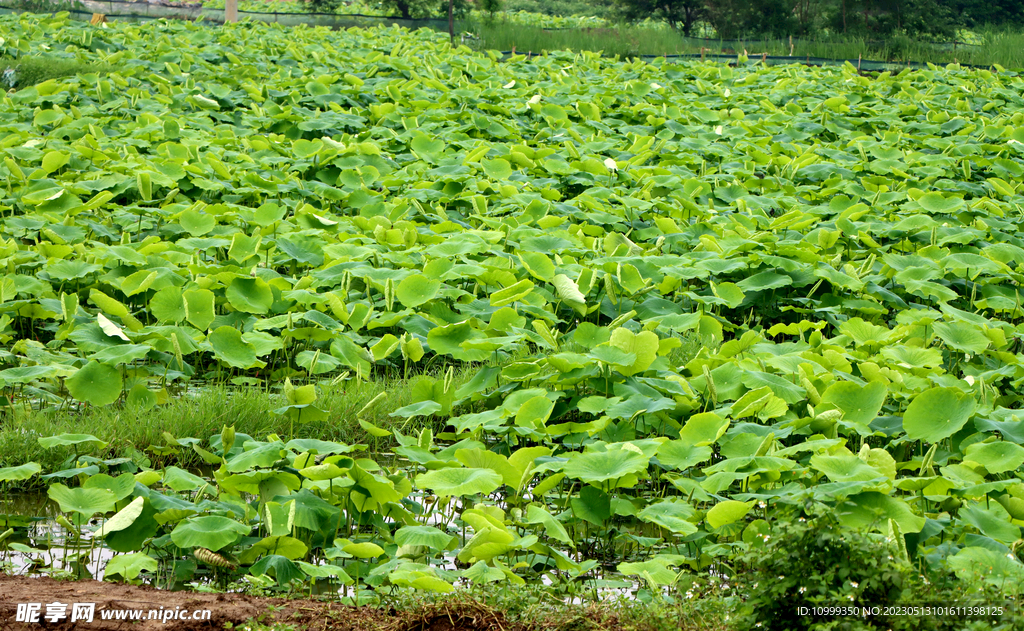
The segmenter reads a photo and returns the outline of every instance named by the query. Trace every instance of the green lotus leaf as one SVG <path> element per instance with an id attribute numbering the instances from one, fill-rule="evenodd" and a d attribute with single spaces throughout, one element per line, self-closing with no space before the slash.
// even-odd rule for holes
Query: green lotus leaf
<path id="1" fill-rule="evenodd" d="M 908 438 L 933 443 L 937 442 L 952 435 L 963 427 L 974 413 L 977 403 L 971 394 L 949 387 L 934 387 L 917 395 L 909 405 L 903 416 L 903 428 Z"/>
<path id="2" fill-rule="evenodd" d="M 178 323 L 186 318 L 186 310 L 182 292 L 179 287 L 166 287 L 157 292 L 150 300 L 149 305 L 150 312 L 162 323 Z"/>
<path id="3" fill-rule="evenodd" d="M 1004 544 L 1009 545 L 1021 538 L 1021 527 L 1011 522 L 1011 517 L 1002 505 L 990 501 L 988 510 L 980 505 L 975 505 L 963 507 L 959 510 L 959 518 L 979 530 L 984 535 Z"/>
<path id="4" fill-rule="evenodd" d="M 868 491 L 851 496 L 848 500 L 837 507 L 836 514 L 843 525 L 852 528 L 872 528 L 878 531 L 885 531 L 889 519 L 895 521 L 903 534 L 920 532 L 925 523 L 925 518 L 916 514 L 904 500 L 880 492 Z"/>
<path id="5" fill-rule="evenodd" d="M 417 132 L 410 144 L 411 150 L 424 160 L 433 163 L 437 163 L 441 156 L 445 147 L 445 143 L 439 139 L 433 139 L 421 132 Z"/>
<path id="6" fill-rule="evenodd" d="M 258 278 L 244 278 L 236 277 L 230 283 L 226 291 L 226 297 L 233 308 L 246 313 L 261 314 L 267 314 L 274 301 L 273 291 L 266 282 Z"/>
<path id="7" fill-rule="evenodd" d="M 713 444 L 725 434 L 729 427 L 729 420 L 721 417 L 716 414 L 708 412 L 693 415 L 687 421 L 679 434 L 679 440 L 700 447 Z"/>
<path id="8" fill-rule="evenodd" d="M 515 418 L 515 424 L 520 427 L 530 427 L 538 429 L 542 428 L 549 419 L 554 409 L 554 402 L 546 396 L 539 395 L 524 402 L 517 412 Z"/>
<path id="9" fill-rule="evenodd" d="M 842 333 L 850 337 L 858 347 L 863 346 L 876 347 L 886 344 L 892 340 L 893 336 L 893 332 L 888 328 L 867 322 L 859 317 L 854 317 L 843 323 L 839 328 Z"/>
<path id="10" fill-rule="evenodd" d="M 0 482 L 17 481 L 27 480 L 39 473 L 42 469 L 41 465 L 35 462 L 30 462 L 16 466 L 0 468 Z"/>
<path id="11" fill-rule="evenodd" d="M 208 233 L 213 230 L 217 223 L 216 218 L 201 211 L 189 209 L 182 213 L 178 218 L 178 224 L 190 234 L 197 237 Z"/>
<path id="12" fill-rule="evenodd" d="M 97 488 L 87 489 L 79 487 L 71 488 L 59 483 L 50 486 L 47 491 L 47 495 L 59 505 L 62 512 L 76 512 L 85 517 L 90 517 L 98 513 L 105 513 L 114 509 L 117 499 L 114 493 L 106 489 Z"/>
<path id="13" fill-rule="evenodd" d="M 72 434 L 68 433 L 54 436 L 44 437 L 38 439 L 38 443 L 44 448 L 50 448 L 60 446 L 77 446 L 81 445 L 87 448 L 96 447 L 101 449 L 106 447 L 107 443 L 89 434 Z"/>
<path id="14" fill-rule="evenodd" d="M 533 291 L 534 287 L 533 282 L 528 279 L 523 279 L 491 294 L 489 300 L 491 307 L 500 307 L 514 303 L 523 299 Z"/>
<path id="15" fill-rule="evenodd" d="M 722 300 L 731 308 L 736 308 L 745 300 L 745 293 L 741 287 L 731 282 L 710 285 L 714 295 Z"/>
<path id="16" fill-rule="evenodd" d="M 864 433 L 873 433 L 867 427 L 877 416 L 887 396 L 887 386 L 881 382 L 871 382 L 863 386 L 847 381 L 838 381 L 829 386 L 821 395 L 821 403 L 834 405 L 843 412 L 843 420 L 850 424 L 864 428 Z"/>
<path id="17" fill-rule="evenodd" d="M 754 501 L 744 502 L 732 500 L 727 500 L 718 503 L 707 512 L 705 518 L 710 526 L 714 528 L 719 528 L 725 525 L 731 524 L 743 519 L 754 505 Z"/>
<path id="18" fill-rule="evenodd" d="M 320 579 L 332 577 L 338 579 L 343 585 L 351 585 L 354 581 L 349 574 L 345 572 L 342 568 L 335 565 L 315 565 L 302 561 L 295 561 L 295 564 L 308 576 L 315 579 Z"/>
<path id="19" fill-rule="evenodd" d="M 363 559 L 379 557 L 384 554 L 384 549 L 374 543 L 366 542 L 361 543 L 351 543 L 345 546 L 341 549 L 346 553 L 358 558 Z"/>
<path id="20" fill-rule="evenodd" d="M 545 254 L 541 252 L 531 252 L 523 251 L 518 254 L 519 261 L 530 275 L 541 281 L 552 282 L 556 268 L 550 258 Z"/>
<path id="21" fill-rule="evenodd" d="M 737 287 L 744 292 L 764 291 L 772 289 L 776 289 L 792 285 L 793 281 L 789 276 L 770 271 L 765 271 L 748 277 L 737 283 Z"/>
<path id="22" fill-rule="evenodd" d="M 946 197 L 940 192 L 930 192 L 924 194 L 916 200 L 918 205 L 927 212 L 935 214 L 949 214 L 955 212 L 964 205 L 964 200 L 956 197 Z"/>
<path id="23" fill-rule="evenodd" d="M 414 274 L 402 280 L 395 289 L 395 294 L 399 301 L 405 306 L 411 308 L 417 307 L 429 301 L 435 297 L 440 286 L 440 281 L 430 279 L 420 274 Z"/>
<path id="24" fill-rule="evenodd" d="M 883 477 L 883 473 L 871 466 L 856 455 L 838 455 L 816 454 L 809 459 L 811 467 L 825 475 L 834 482 L 871 481 Z"/>
<path id="25" fill-rule="evenodd" d="M 239 555 L 239 561 L 243 564 L 250 565 L 263 555 L 279 555 L 291 560 L 302 559 L 308 554 L 308 546 L 301 541 L 291 536 L 268 536 L 252 545 Z"/>
<path id="26" fill-rule="evenodd" d="M 979 579 L 996 587 L 1004 593 L 1017 594 L 1024 592 L 1024 564 L 1014 558 L 1010 558 L 1003 552 L 981 547 L 965 547 L 948 559 L 948 564 L 959 578 L 966 581 L 975 581 Z"/>
<path id="27" fill-rule="evenodd" d="M 683 470 L 709 460 L 714 452 L 711 446 L 697 446 L 692 442 L 685 439 L 665 442 L 658 451 L 657 456 L 658 461 L 666 467 Z"/>
<path id="28" fill-rule="evenodd" d="M 238 541 L 241 536 L 246 535 L 250 532 L 250 527 L 229 518 L 220 516 L 201 516 L 181 522 L 173 529 L 170 536 L 174 544 L 181 548 L 190 548 L 201 547 L 216 552 Z"/>
<path id="29" fill-rule="evenodd" d="M 674 584 L 679 574 L 669 569 L 665 563 L 655 559 L 641 562 L 625 562 L 617 564 L 617 570 L 627 576 L 638 576 L 647 579 L 656 586 L 661 586 Z"/>
<path id="30" fill-rule="evenodd" d="M 644 331 L 636 335 L 623 327 L 613 330 L 609 343 L 611 347 L 616 348 L 626 353 L 635 355 L 635 359 L 630 365 L 620 365 L 617 369 L 624 375 L 628 376 L 646 371 L 656 359 L 659 348 L 659 340 L 658 335 L 650 331 Z"/>
<path id="31" fill-rule="evenodd" d="M 575 282 L 564 274 L 557 274 L 553 277 L 552 282 L 560 299 L 582 315 L 586 315 L 587 309 L 586 299 Z"/>
<path id="32" fill-rule="evenodd" d="M 511 165 L 508 161 L 502 158 L 497 158 L 492 160 L 485 160 L 480 163 L 486 175 L 490 178 L 496 180 L 507 180 L 513 172 Z"/>
<path id="33" fill-rule="evenodd" d="M 1024 447 L 1007 441 L 1000 441 L 988 443 L 974 443 L 968 446 L 963 460 L 983 465 L 987 471 L 994 474 L 1004 473 L 1008 471 L 1014 471 L 1024 464 Z M 0 480 L 2 480 L 2 472 L 0 472 Z"/>
<path id="34" fill-rule="evenodd" d="M 279 586 L 286 586 L 295 581 L 300 581 L 304 579 L 306 575 L 295 562 L 280 555 L 269 555 L 263 557 L 249 568 L 249 573 L 254 576 L 268 575 L 275 578 Z"/>
<path id="35" fill-rule="evenodd" d="M 152 348 L 146 345 L 132 344 L 120 344 L 118 345 L 109 347 L 95 353 L 90 356 L 91 360 L 110 366 L 115 366 L 145 359 Z"/>
<path id="36" fill-rule="evenodd" d="M 395 543 L 401 546 L 424 546 L 436 551 L 451 550 L 457 542 L 457 538 L 442 532 L 434 526 L 405 526 L 395 532 Z"/>
<path id="37" fill-rule="evenodd" d="M 688 519 L 694 515 L 694 509 L 686 503 L 673 500 L 663 500 L 649 506 L 637 513 L 637 517 L 642 520 L 654 523 L 678 535 L 688 535 L 697 532 L 697 526 Z"/>
<path id="38" fill-rule="evenodd" d="M 178 492 L 189 491 L 194 491 L 208 484 L 204 479 L 178 467 L 172 466 L 164 469 L 163 482 L 164 485 Z"/>
<path id="39" fill-rule="evenodd" d="M 117 400 L 120 396 L 123 385 L 121 374 L 117 368 L 94 361 L 90 361 L 86 366 L 80 369 L 70 378 L 64 382 L 68 390 L 75 399 L 99 406 L 107 405 Z"/>
<path id="40" fill-rule="evenodd" d="M 107 563 L 104 570 L 104 576 L 119 575 L 124 578 L 130 580 L 137 578 L 142 571 L 156 572 L 158 568 L 158 564 L 157 560 L 144 553 L 138 552 L 133 553 L 118 555 L 111 558 Z"/>
<path id="41" fill-rule="evenodd" d="M 527 511 L 526 523 L 543 525 L 545 531 L 548 536 L 570 546 L 575 547 L 575 544 L 568 534 L 563 525 L 555 519 L 552 515 L 542 508 L 536 505 L 530 505 Z"/>
<path id="42" fill-rule="evenodd" d="M 440 354 L 445 354 L 464 361 L 481 361 L 487 358 L 488 352 L 483 350 L 468 349 L 464 347 L 464 343 L 475 340 L 479 340 L 487 336 L 483 333 L 476 329 L 468 322 L 435 327 L 429 331 L 427 338 L 431 349 Z"/>
<path id="43" fill-rule="evenodd" d="M 136 484 L 136 479 L 131 473 L 124 473 L 116 477 L 113 477 L 107 474 L 98 474 L 90 476 L 82 485 L 83 488 L 97 488 L 109 490 L 114 494 L 115 499 L 119 501 L 130 496 L 134 492 Z"/>
<path id="44" fill-rule="evenodd" d="M 451 496 L 460 497 L 466 495 L 487 494 L 492 492 L 502 485 L 502 478 L 500 474 L 490 469 L 468 468 L 445 468 L 427 472 L 417 476 L 415 482 L 417 487 L 431 490 L 440 496 Z"/>
<path id="45" fill-rule="evenodd" d="M 214 306 L 215 298 L 213 292 L 205 289 L 185 291 L 182 296 L 187 321 L 200 330 L 207 330 L 215 318 Z"/>
<path id="46" fill-rule="evenodd" d="M 505 573 L 499 569 L 488 565 L 483 561 L 479 561 L 467 569 L 462 571 L 462 576 L 470 580 L 472 583 L 477 584 L 500 581 L 505 579 Z"/>
<path id="47" fill-rule="evenodd" d="M 140 550 L 146 541 L 155 535 L 162 525 L 155 519 L 157 512 L 148 500 L 143 500 L 141 513 L 132 520 L 131 524 L 119 530 L 103 533 L 104 545 L 113 550 L 120 552 L 130 552 Z"/>
<path id="48" fill-rule="evenodd" d="M 621 450 L 599 452 L 589 452 L 573 454 L 562 470 L 568 477 L 581 480 L 586 483 L 597 484 L 609 481 L 614 481 L 645 471 L 650 459 L 639 451 Z"/>
<path id="49" fill-rule="evenodd" d="M 934 333 L 950 348 L 972 354 L 978 354 L 984 352 L 989 345 L 991 341 L 979 327 L 963 322 L 955 322 L 949 323 L 939 322 L 934 324 Z"/>
<path id="50" fill-rule="evenodd" d="M 260 364 L 256 356 L 255 346 L 242 340 L 242 334 L 235 328 L 228 326 L 222 326 L 211 332 L 208 338 L 216 357 L 227 365 L 240 368 L 251 368 Z"/>
<path id="51" fill-rule="evenodd" d="M 135 499 L 109 519 L 104 522 L 100 529 L 94 532 L 93 536 L 99 538 L 104 537 L 108 534 L 126 529 L 133 524 L 138 517 L 142 514 L 145 501 L 145 497 L 136 497 Z"/>

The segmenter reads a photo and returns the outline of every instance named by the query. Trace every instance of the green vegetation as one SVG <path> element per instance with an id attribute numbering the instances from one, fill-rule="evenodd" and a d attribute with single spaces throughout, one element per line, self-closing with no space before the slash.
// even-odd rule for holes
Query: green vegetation
<path id="1" fill-rule="evenodd" d="M 736 41 L 707 40 L 686 38 L 672 30 L 655 26 L 618 26 L 557 30 L 515 22 L 504 23 L 500 17 L 494 22 L 468 23 L 466 27 L 478 36 L 480 40 L 469 40 L 474 47 L 481 50 L 491 49 L 538 53 L 560 50 L 581 51 L 600 51 L 604 54 L 624 58 L 639 56 L 742 54 L 745 50 L 751 58 L 763 55 L 791 57 L 797 62 L 806 58 L 820 58 L 838 60 L 869 60 L 942 64 L 957 63 L 982 66 L 1000 65 L 1012 69 L 1024 68 L 1024 30 L 984 30 L 974 34 L 975 45 L 957 45 L 935 44 L 902 36 L 887 40 L 872 40 L 860 37 L 835 36 L 816 39 L 753 39 Z"/>
<path id="2" fill-rule="evenodd" d="M 118 553 L 105 562 L 105 579 L 181 586 L 193 581 L 294 593 L 342 588 L 348 602 L 376 603 L 406 589 L 449 594 L 458 586 L 530 586 L 557 598 L 599 599 L 620 592 L 671 608 L 711 592 L 707 614 L 786 625 L 772 598 L 795 592 L 822 604 L 998 599 L 1014 603 L 1023 591 L 1024 464 L 1021 203 L 1024 114 L 1018 73 L 950 67 L 863 76 L 854 68 L 771 67 L 738 57 L 736 65 L 612 60 L 593 53 L 510 57 L 455 48 L 438 32 L 386 28 L 337 31 L 247 23 L 214 27 L 174 21 L 94 27 L 58 17 L 0 17 L 5 53 L 31 56 L 53 48 L 83 64 L 105 64 L 117 70 L 52 79 L 6 94 L 0 104 L 0 258 L 0 393 L 3 493 L 45 483 L 63 539 L 50 541 L 21 515 L 0 516 L 0 563 L 47 570 L 100 544 Z M 958 622 L 1010 625 L 1009 614 Z M 902 622 L 888 617 L 857 624 L 896 629 Z M 894 558 L 865 558 L 885 541 Z"/>
<path id="3" fill-rule="evenodd" d="M 224 423 L 231 423 L 241 432 L 253 435 L 287 433 L 295 427 L 288 415 L 272 413 L 288 403 L 285 395 L 256 388 L 241 388 L 222 383 L 210 384 L 170 397 L 161 405 L 150 407 L 129 404 L 122 407 L 91 407 L 81 410 L 50 408 L 39 410 L 17 408 L 0 427 L 0 467 L 18 464 L 26 460 L 37 461 L 48 469 L 58 469 L 63 461 L 74 454 L 74 449 L 43 449 L 37 440 L 41 437 L 69 433 L 93 434 L 109 445 L 97 456 L 107 459 L 147 455 L 155 462 L 170 462 L 183 467 L 197 466 L 203 463 L 195 452 L 176 450 L 169 452 L 146 450 L 152 445 L 162 445 L 168 442 L 164 433 L 174 436 L 206 436 L 219 430 Z M 324 439 L 352 443 L 367 443 L 374 452 L 388 451 L 393 440 L 369 434 L 357 422 L 357 413 L 369 406 L 360 417 L 380 428 L 406 430 L 407 420 L 388 416 L 392 411 L 416 402 L 427 395 L 419 391 L 431 378 L 424 375 L 407 381 L 403 379 L 362 381 L 355 380 L 321 385 L 316 401 L 318 406 L 329 411 L 328 420 L 317 427 L 317 436 Z M 469 379 L 468 372 L 453 375 L 453 386 L 459 388 Z"/>
<path id="4" fill-rule="evenodd" d="M 101 63 L 84 63 L 76 60 L 40 55 L 13 57 L 0 57 L 0 85 L 5 90 L 13 88 L 18 89 L 29 87 L 51 79 L 59 79 L 80 74 L 95 73 L 104 73 L 109 71 L 109 67 Z"/>
<path id="5" fill-rule="evenodd" d="M 608 0 L 503 0 L 503 7 L 505 11 L 513 13 L 521 12 L 560 17 L 580 16 L 591 17 L 613 21 L 617 18 L 615 2 Z"/>
<path id="6" fill-rule="evenodd" d="M 548 51 L 601 51 L 604 55 L 626 58 L 638 56 L 739 54 L 746 50 L 750 57 L 765 55 L 782 57 L 869 60 L 897 63 L 912 62 L 942 64 L 957 63 L 982 66 L 998 65 L 1012 69 L 1024 68 L 1024 31 L 1010 19 L 998 26 L 971 23 L 976 30 L 954 30 L 938 38 L 919 33 L 904 31 L 881 34 L 855 30 L 846 33 L 831 28 L 799 29 L 750 28 L 740 31 L 715 28 L 704 22 L 692 25 L 691 34 L 700 35 L 705 39 L 684 37 L 685 29 L 673 29 L 666 22 L 652 19 L 650 11 L 637 13 L 633 22 L 624 21 L 612 11 L 613 6 L 595 5 L 596 12 L 581 13 L 584 9 L 571 4 L 511 3 L 498 12 L 459 10 L 456 31 L 465 34 L 464 42 L 479 50 L 515 51 L 539 54 Z M 386 7 L 353 4 L 335 7 L 338 14 L 398 15 Z M 243 0 L 242 9 L 252 11 L 278 11 L 297 7 L 274 0 Z M 214 0 L 204 5 L 212 8 L 224 6 L 222 0 Z M 432 14 L 426 11 L 415 14 L 422 17 Z"/>

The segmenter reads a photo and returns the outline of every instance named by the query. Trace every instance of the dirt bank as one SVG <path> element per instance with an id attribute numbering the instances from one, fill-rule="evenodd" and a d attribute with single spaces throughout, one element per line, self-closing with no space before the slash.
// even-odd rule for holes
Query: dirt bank
<path id="1" fill-rule="evenodd" d="M 267 624 L 274 622 L 289 625 L 298 630 L 323 631 L 474 631 L 486 629 L 520 631 L 520 626 L 509 624 L 499 613 L 471 602 L 428 606 L 417 611 L 399 612 L 367 607 L 356 608 L 338 603 L 313 600 L 257 597 L 238 594 L 209 594 L 189 592 L 171 592 L 147 587 L 92 581 L 63 582 L 43 577 L 6 576 L 0 573 L 0 631 L 38 629 L 97 631 L 131 629 L 135 631 L 193 631 L 203 629 L 224 629 L 227 623 L 236 628 L 249 620 L 260 618 Z M 81 619 L 71 622 L 76 604 L 94 605 L 91 623 Z M 23 619 L 30 603 L 40 604 L 36 623 L 18 621 L 20 603 Z M 88 617 L 78 607 L 77 618 Z"/>

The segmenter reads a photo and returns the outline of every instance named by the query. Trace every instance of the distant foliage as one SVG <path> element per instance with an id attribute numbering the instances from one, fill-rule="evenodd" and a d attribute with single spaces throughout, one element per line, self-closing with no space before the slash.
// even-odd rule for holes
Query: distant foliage
<path id="1" fill-rule="evenodd" d="M 502 10 L 503 4 L 502 0 L 481 0 L 480 5 L 480 9 L 488 13 L 493 19 L 494 14 Z"/>
<path id="2" fill-rule="evenodd" d="M 623 18 L 632 21 L 637 21 L 651 18 L 664 20 L 687 36 L 694 35 L 694 30 L 698 23 L 707 17 L 707 9 L 704 0 L 618 0 Z"/>
<path id="3" fill-rule="evenodd" d="M 995 0 L 989 3 L 978 0 L 617 0 L 622 18 L 633 21 L 650 18 L 663 19 L 687 36 L 694 34 L 699 25 L 708 25 L 717 36 L 725 39 L 766 37 L 847 35 L 878 38 L 890 38 L 901 35 L 919 38 L 951 39 L 959 28 L 992 25 L 1024 24 L 1024 0 Z"/>
<path id="4" fill-rule="evenodd" d="M 447 16 L 448 10 L 448 0 L 382 0 L 378 2 L 369 2 L 365 3 L 368 8 L 381 10 L 386 14 L 405 19 L 417 19 L 434 18 Z M 310 11 L 316 13 L 335 13 L 340 6 L 350 4 L 344 0 L 302 0 Z M 455 0 L 454 5 L 455 15 L 463 15 L 469 8 L 468 0 Z M 497 0 L 499 5 L 500 10 L 500 0 Z"/>
<path id="5" fill-rule="evenodd" d="M 618 6 L 614 0 L 595 0 L 591 1 L 581 0 L 504 0 L 504 10 L 509 12 L 522 11 L 557 16 L 581 16 L 605 18 L 615 17 Z"/>
<path id="6" fill-rule="evenodd" d="M 343 4 L 342 0 L 303 0 L 308 10 L 313 13 L 333 13 Z"/>

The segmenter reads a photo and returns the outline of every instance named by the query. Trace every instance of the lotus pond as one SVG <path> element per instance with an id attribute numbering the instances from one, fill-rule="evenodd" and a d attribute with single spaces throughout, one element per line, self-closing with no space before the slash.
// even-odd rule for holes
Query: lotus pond
<path id="1" fill-rule="evenodd" d="M 450 46 L 443 34 L 395 29 L 336 31 L 248 23 L 217 27 L 175 22 L 92 26 L 55 18 L 0 16 L 0 53 L 8 57 L 55 56 L 113 69 L 52 80 L 5 95 L 0 106 L 0 256 L 2 431 L 15 433 L 29 410 L 153 409 L 205 382 L 275 391 L 288 434 L 246 435 L 229 426 L 212 436 L 173 436 L 123 455 L 110 451 L 115 434 L 38 436 L 39 445 L 68 456 L 61 468 L 10 460 L 0 470 L 3 493 L 44 484 L 68 551 L 80 541 L 116 552 L 101 570 L 107 578 L 187 580 L 198 568 L 268 588 L 331 584 L 363 603 L 397 587 L 446 593 L 456 585 L 549 583 L 570 595 L 624 587 L 644 598 L 680 598 L 699 577 L 738 580 L 749 557 L 800 520 L 826 520 L 922 573 L 953 572 L 965 586 L 989 586 L 1012 598 L 1024 588 L 1018 545 L 1024 523 L 1022 360 L 1024 81 L 1013 71 L 946 68 L 862 76 L 854 69 L 614 61 L 593 54 L 497 57 Z M 384 376 L 409 380 L 413 402 L 388 412 L 398 425 L 385 429 L 367 419 L 379 397 L 349 420 L 322 403 L 322 387 Z M 22 517 L 0 521 L 3 558 L 45 558 Z M 366 435 L 365 445 L 323 440 L 323 427 L 356 420 Z M 830 596 L 789 577 L 777 596 L 794 605 Z M 841 597 L 874 605 L 871 583 L 849 582 Z"/>

